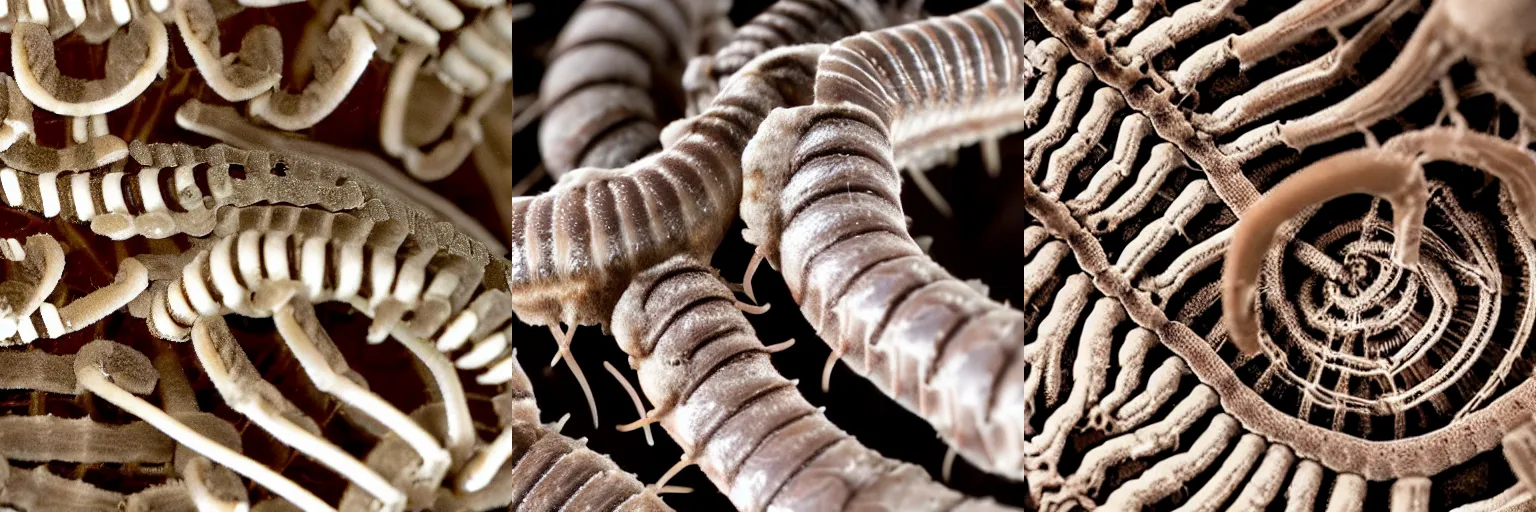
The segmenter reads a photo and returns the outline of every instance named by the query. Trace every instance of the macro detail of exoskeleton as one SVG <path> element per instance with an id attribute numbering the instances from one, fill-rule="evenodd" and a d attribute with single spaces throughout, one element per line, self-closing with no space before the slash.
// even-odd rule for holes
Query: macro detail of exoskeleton
<path id="1" fill-rule="evenodd" d="M 0 508 L 22 510 L 1120 510 L 1520 510 L 1536 507 L 1536 346 L 1529 343 L 1536 320 L 1536 1 L 1526 0 L 989 0 L 955 4 L 906 0 L 595 0 L 517 4 L 484 0 L 22 0 L 0 3 L 0 37 L 10 45 L 0 108 Z"/>
<path id="2" fill-rule="evenodd" d="M 1536 222 L 1532 126 L 1536 4 L 1527 1 L 1303 0 L 1298 2 L 997 0 L 950 16 L 898 21 L 835 38 L 822 31 L 874 19 L 867 3 L 785 1 L 774 3 L 713 55 L 695 60 L 681 79 L 687 113 L 626 169 L 577 171 L 528 201 L 570 205 L 527 217 L 512 264 L 547 269 L 524 282 L 568 294 L 541 308 L 514 308 L 529 324 L 605 324 L 629 355 L 652 408 L 632 427 L 657 421 L 735 506 L 748 510 L 798 498 L 792 462 L 759 471 L 779 487 L 765 495 L 739 490 L 744 464 L 719 457 L 706 435 L 735 430 L 756 404 L 795 394 L 768 381 L 696 400 L 723 400 L 724 421 L 679 412 L 691 392 L 765 355 L 756 348 L 726 349 L 744 330 L 722 317 L 760 310 L 722 292 L 658 298 L 651 279 L 716 283 L 701 257 L 729 254 L 712 230 L 692 230 L 694 243 L 658 250 L 654 232 L 680 226 L 724 225 L 731 216 L 664 199 L 702 178 L 673 172 L 640 194 L 662 198 L 628 211 L 616 194 L 652 160 L 703 161 L 677 148 L 713 110 L 740 104 L 730 89 L 758 76 L 745 71 L 793 51 L 816 51 L 810 100 L 780 105 L 753 127 L 740 157 L 740 211 L 755 258 L 770 262 L 830 357 L 819 379 L 824 391 L 838 360 L 927 423 L 965 464 L 1016 482 L 1026 508 L 1503 510 L 1528 506 L 1533 475 L 1528 385 L 1532 313 L 1529 222 Z M 913 229 L 915 212 L 945 213 L 951 205 L 922 173 L 979 144 L 984 169 L 1023 173 L 1022 297 L 1001 299 L 950 270 Z M 692 338 L 707 344 L 657 363 L 648 345 Z M 635 275 L 648 287 L 639 304 L 676 302 L 675 312 L 629 307 L 633 288 L 611 306 Z M 814 445 L 821 437 L 778 430 L 749 444 L 798 434 Z M 1000 166 L 997 140 L 1022 149 Z M 696 271 L 661 261 L 688 254 Z M 712 177 L 735 183 L 735 161 Z M 842 456 L 830 448 L 801 469 Z M 909 184 L 928 204 L 904 204 Z M 739 290 L 755 303 L 750 269 Z M 884 434 L 847 429 L 862 440 Z"/>
<path id="3" fill-rule="evenodd" d="M 1052 169 L 1025 168 L 1038 179 L 1025 187 L 1027 209 L 1048 236 L 1061 237 L 1092 284 L 1087 293 L 1123 309 L 1125 315 L 1097 319 L 1089 312 L 1076 358 L 1089 352 L 1089 329 L 1129 323 L 1126 342 L 1106 344 L 1092 367 L 1111 367 L 1109 353 L 1126 373 L 1078 429 L 1135 433 L 1122 444 L 1113 435 L 1097 446 L 1068 443 L 1084 453 L 1075 468 L 1042 466 L 1028 476 L 1042 507 L 1171 503 L 1186 507 L 1222 506 L 1351 509 L 1499 509 L 1526 506 L 1521 424 L 1528 422 L 1524 341 L 1530 334 L 1523 291 L 1530 287 L 1526 258 L 1530 171 L 1536 169 L 1529 138 L 1528 98 L 1511 85 L 1529 79 L 1530 29 L 1498 32 L 1490 8 L 1514 18 L 1529 15 L 1530 3 L 1306 2 L 1283 6 L 1199 1 L 1144 20 L 1138 32 L 1051 2 L 1027 2 L 1039 21 L 1128 106 L 1121 123 L 1149 124 L 1151 129 L 1122 130 L 1107 168 L 1063 179 Z M 1154 464 L 1140 477 L 1119 482 L 1115 467 L 1138 459 Z M 1127 143 L 1156 144 L 1145 158 L 1118 151 Z M 1118 188 L 1101 180 L 1124 181 L 1137 166 L 1136 180 Z M 1069 281 L 1056 296 L 1056 304 L 1075 291 Z M 1164 417 L 1146 406 L 1173 407 Z"/>

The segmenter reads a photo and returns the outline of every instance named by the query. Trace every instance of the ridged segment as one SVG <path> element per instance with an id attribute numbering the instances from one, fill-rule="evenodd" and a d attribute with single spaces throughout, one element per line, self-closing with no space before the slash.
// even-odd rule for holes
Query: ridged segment
<path id="1" fill-rule="evenodd" d="M 1052 82 L 1056 60 L 1065 55 L 1065 47 L 1053 40 L 1038 44 L 1026 39 L 1026 13 L 1015 6 L 996 1 L 958 14 L 851 37 L 832 46 L 817 65 L 816 105 L 777 111 L 766 120 L 745 155 L 747 179 L 742 214 L 750 229 L 745 235 L 783 275 L 802 312 L 845 363 L 908 408 L 923 416 L 960 455 L 984 470 L 1023 480 L 1027 421 L 1023 313 L 993 301 L 952 276 L 925 255 L 908 234 L 901 204 L 898 160 L 923 151 L 944 150 L 1021 128 L 1040 107 L 1027 100 L 1026 90 L 1039 70 Z"/>
<path id="2" fill-rule="evenodd" d="M 741 26 L 727 43 L 715 53 L 709 65 L 711 78 L 718 81 L 733 75 L 754 58 L 770 50 L 797 44 L 814 43 L 830 43 L 852 35 L 903 20 L 904 16 L 888 16 L 895 8 L 882 5 L 895 2 L 875 0 L 779 0 Z"/>
<path id="3" fill-rule="evenodd" d="M 956 510 L 1010 510 L 987 500 L 969 499 L 932 481 L 921 469 L 882 457 L 836 427 L 796 391 L 793 383 L 778 375 L 747 319 L 733 305 L 734 297 L 710 268 L 682 255 L 639 275 L 618 304 L 613 330 L 622 347 L 636 362 L 642 389 L 654 405 L 661 424 L 740 510 Z"/>
<path id="4" fill-rule="evenodd" d="M 704 114 L 683 122 L 667 150 L 620 169 L 585 169 L 563 179 L 558 187 L 540 196 L 514 198 L 511 227 L 511 280 L 514 307 L 522 321 L 535 325 L 560 323 L 589 325 L 607 322 L 614 303 L 633 274 L 678 253 L 708 258 L 722 239 L 735 214 L 741 193 L 740 154 L 764 117 L 775 108 L 809 103 L 814 61 L 824 47 L 806 46 L 771 52 L 743 71 Z"/>
<path id="5" fill-rule="evenodd" d="M 560 434 L 550 426 L 535 422 L 518 422 L 508 428 L 512 429 L 514 452 L 505 463 L 512 470 L 499 485 L 509 486 L 506 492 L 518 510 L 656 511 L 672 511 L 654 492 L 643 486 L 633 475 L 618 468 L 611 459 L 586 447 L 585 440 L 575 440 Z"/>
<path id="6" fill-rule="evenodd" d="M 662 120 L 657 114 L 652 88 L 677 86 L 653 83 L 653 77 L 679 76 L 683 62 L 692 57 L 707 33 L 706 28 L 724 14 L 728 2 L 669 0 L 594 0 L 583 3 L 559 36 L 539 94 L 548 108 L 540 127 L 540 149 L 546 169 L 557 176 L 579 167 L 613 168 L 626 165 L 660 148 L 657 138 Z"/>
<path id="7" fill-rule="evenodd" d="M 821 104 L 853 103 L 876 113 L 890 128 L 901 161 L 925 161 L 928 153 L 951 151 L 963 145 L 1013 132 L 1035 121 L 1024 95 L 1043 63 L 1066 53 L 1059 43 L 1040 48 L 1027 35 L 1027 14 L 994 2 L 952 16 L 930 19 L 839 40 L 822 58 L 816 78 L 816 101 Z"/>
<path id="8" fill-rule="evenodd" d="M 845 103 L 835 107 L 821 105 L 777 111 L 763 124 L 770 143 L 748 150 L 749 181 L 743 214 L 759 247 L 782 274 L 808 320 L 852 369 L 868 378 L 903 405 L 923 416 L 959 454 L 980 468 L 1023 479 L 1023 440 L 1027 426 L 1023 313 L 994 302 L 956 278 L 924 254 L 909 236 L 899 200 L 900 177 L 891 162 L 891 146 L 880 119 L 866 109 Z M 784 182 L 778 195 L 765 189 L 771 182 Z M 771 162 L 768 151 L 780 151 Z"/>

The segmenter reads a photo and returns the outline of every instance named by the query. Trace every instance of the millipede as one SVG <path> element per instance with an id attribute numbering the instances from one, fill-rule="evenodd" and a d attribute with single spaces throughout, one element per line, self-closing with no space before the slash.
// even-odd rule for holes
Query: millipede
<path id="1" fill-rule="evenodd" d="M 1506 511 L 1531 509 L 1536 480 L 1536 421 L 1532 421 L 1536 320 L 1536 3 L 1529 0 L 972 0 L 957 3 L 910 0 L 21 0 L 0 2 L 0 39 L 10 46 L 0 80 L 0 510 L 435 510 L 1277 510 Z"/>
<path id="2" fill-rule="evenodd" d="M 680 84 L 660 82 L 659 78 L 679 75 L 687 60 L 719 43 L 720 28 L 729 0 L 609 0 L 583 3 L 560 34 L 538 94 L 544 111 L 539 133 L 540 147 L 547 171 L 557 176 L 575 168 L 619 168 L 661 148 L 658 138 L 661 126 L 652 87 L 677 90 Z"/>
<path id="3" fill-rule="evenodd" d="M 669 131 L 667 150 L 620 169 L 585 168 L 562 178 L 559 186 L 539 196 L 515 198 L 513 205 L 511 275 L 514 309 L 521 321 L 536 325 L 592 325 L 605 322 L 628 277 L 679 250 L 700 255 L 711 253 L 724 236 L 740 196 L 739 157 L 752 131 L 774 107 L 808 103 L 811 90 L 800 82 L 807 80 L 822 49 L 815 45 L 771 51 L 743 71 L 706 112 Z"/>
<path id="4" fill-rule="evenodd" d="M 749 146 L 743 215 L 749 226 L 748 238 L 783 275 L 806 315 L 839 356 L 901 402 L 924 416 L 962 456 L 983 468 L 1022 479 L 1031 390 L 1024 376 L 1030 350 L 1023 344 L 1024 317 L 947 274 L 922 252 L 907 232 L 899 201 L 900 176 L 892 163 L 896 146 L 922 152 L 927 132 L 933 134 L 932 147 L 947 148 L 980 138 L 963 130 L 1003 132 L 1023 124 L 1027 83 L 1034 60 L 1054 61 L 1016 51 L 1060 46 L 1026 41 L 1024 19 L 997 3 L 959 14 L 837 42 L 818 66 L 817 105 L 775 112 Z M 897 37 L 928 42 L 904 47 L 934 49 L 916 58 L 898 55 Z M 1060 91 L 1080 91 L 1084 67 L 1062 79 Z M 984 77 L 985 86 L 967 84 L 961 77 Z M 954 115 L 945 119 L 950 110 L 978 112 L 984 116 Z M 1058 400 L 1059 390 L 1052 380 L 1049 401 Z M 911 83 L 914 76 L 949 78 Z M 987 39 L 962 38 L 966 34 L 987 34 Z M 833 218 L 848 219 L 829 229 Z"/>
<path id="5" fill-rule="evenodd" d="M 770 350 L 762 345 L 728 289 L 712 269 L 682 254 L 637 276 L 615 308 L 612 330 L 637 372 L 641 388 L 654 407 L 643 421 L 656 421 L 683 446 L 684 463 L 697 464 L 740 510 L 822 509 L 839 502 L 843 508 L 882 507 L 910 510 L 1012 510 L 989 500 L 968 498 L 936 483 L 918 468 L 882 457 L 836 427 L 798 393 L 794 385 L 776 372 L 767 361 Z"/>
<path id="6" fill-rule="evenodd" d="M 778 0 L 734 31 L 729 39 L 712 55 L 701 55 L 689 61 L 683 79 L 690 114 L 704 110 L 718 92 L 720 83 L 738 72 L 754 58 L 772 49 L 800 44 L 830 43 L 863 32 L 911 21 L 917 17 L 921 2 L 909 1 L 861 0 Z"/>

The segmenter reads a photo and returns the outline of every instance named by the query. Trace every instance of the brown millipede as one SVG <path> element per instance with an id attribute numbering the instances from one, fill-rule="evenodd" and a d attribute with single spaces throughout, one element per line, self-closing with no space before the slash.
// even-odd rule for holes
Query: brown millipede
<path id="1" fill-rule="evenodd" d="M 1061 77 L 1056 71 L 1056 62 L 1068 54 L 1065 47 L 1052 39 L 1037 43 L 1026 38 L 1025 13 L 996 2 L 955 15 L 925 20 L 847 38 L 838 43 L 821 64 L 817 88 L 818 102 L 854 101 L 878 113 L 891 124 L 896 166 L 908 172 L 915 186 L 944 217 L 950 215 L 951 208 L 922 172 L 951 157 L 959 147 L 980 142 L 986 171 L 994 177 L 999 174 L 998 137 L 1035 124 L 1059 78 L 1061 91 L 1075 90 L 1070 83 L 1084 78 L 1084 70 Z M 1035 90 L 1026 96 L 1023 89 L 1033 82 Z"/>

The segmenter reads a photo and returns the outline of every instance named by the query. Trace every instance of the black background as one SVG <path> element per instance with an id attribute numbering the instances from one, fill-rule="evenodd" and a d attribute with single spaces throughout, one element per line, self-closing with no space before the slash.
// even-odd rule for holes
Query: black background
<path id="1" fill-rule="evenodd" d="M 1022 232 L 1025 216 L 1019 200 L 1023 184 L 1017 157 L 1018 137 L 1004 139 L 1004 172 L 1001 178 L 991 178 L 983 171 L 976 148 L 963 149 L 954 168 L 935 169 L 927 174 L 956 210 L 952 219 L 941 218 L 911 186 L 904 188 L 904 207 L 913 219 L 912 233 L 934 237 L 933 257 L 962 279 L 979 278 L 990 286 L 993 299 L 1022 303 Z M 795 346 L 774 356 L 774 364 L 787 378 L 800 379 L 799 390 L 814 404 L 826 407 L 826 416 L 870 447 L 889 457 L 923 466 L 937 480 L 947 447 L 926 422 L 883 395 L 878 389 L 839 363 L 833 373 L 830 393 L 820 391 L 820 371 L 830 351 L 798 312 L 779 275 L 764 265 L 753 281 L 760 301 L 772 304 L 771 312 L 751 318 L 764 344 L 795 338 Z M 594 390 L 602 424 L 594 431 L 584 399 L 568 368 L 547 369 L 555 351 L 553 339 L 545 328 L 518 324 L 514 336 L 521 364 L 531 375 L 545 422 L 571 415 L 562 432 L 571 437 L 587 437 L 591 448 L 612 457 L 619 466 L 651 484 L 679 459 L 682 451 L 658 428 L 656 446 L 646 446 L 641 432 L 617 433 L 613 426 L 638 419 L 630 400 L 601 364 L 607 360 L 633 379 L 625 354 L 596 327 L 582 327 L 572 348 Z M 578 4 L 570 1 L 534 1 L 535 13 L 515 26 L 515 93 L 520 96 L 535 93 L 552 42 Z M 969 495 L 990 497 L 1015 506 L 1025 505 L 1026 485 L 986 474 L 956 458 L 949 486 Z M 696 467 L 689 467 L 668 483 L 696 488 L 692 494 L 664 496 L 668 504 L 679 510 L 729 510 L 733 508 Z M 738 220 L 712 262 L 728 280 L 739 281 L 754 248 L 740 239 L 742 223 Z M 515 137 L 514 180 L 528 176 L 538 165 L 537 120 Z M 736 0 L 731 12 L 734 23 L 740 25 L 772 2 L 765 0 Z M 949 14 L 980 2 L 930 2 L 926 7 L 931 14 Z M 553 182 L 545 177 L 529 194 L 549 189 Z"/>

